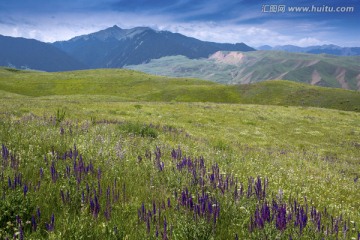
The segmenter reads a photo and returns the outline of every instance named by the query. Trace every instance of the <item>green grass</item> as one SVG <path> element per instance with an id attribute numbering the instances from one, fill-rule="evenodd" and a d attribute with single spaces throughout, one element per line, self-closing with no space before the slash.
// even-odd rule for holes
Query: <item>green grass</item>
<path id="1" fill-rule="evenodd" d="M 0 203 L 0 238 L 11 237 L 14 233 L 20 235 L 20 225 L 27 239 L 156 239 L 156 226 L 163 233 L 165 217 L 171 239 L 234 239 L 236 234 L 242 239 L 310 239 L 337 239 L 336 234 L 331 232 L 330 214 L 341 224 L 338 238 L 352 239 L 357 237 L 360 220 L 360 180 L 356 180 L 360 175 L 360 112 L 301 106 L 291 106 L 291 100 L 285 93 L 300 99 L 304 85 L 282 81 L 260 85 L 238 86 L 231 88 L 232 97 L 240 97 L 256 104 L 221 103 L 214 101 L 228 90 L 214 94 L 212 86 L 224 89 L 228 87 L 197 80 L 172 79 L 165 84 L 164 79 L 131 71 L 105 70 L 50 74 L 46 73 L 20 72 L 14 76 L 4 70 L 1 79 L 8 73 L 8 81 L 1 80 L 0 106 L 0 143 L 10 151 L 7 161 L 0 154 L 0 195 L 3 199 Z M 316 207 L 322 214 L 323 231 L 317 231 L 309 215 L 309 221 L 302 233 L 290 223 L 285 231 L 277 230 L 274 222 L 267 223 L 264 228 L 249 232 L 248 227 L 257 207 L 279 197 L 283 191 L 283 201 L 291 211 L 289 201 Z M 269 178 L 265 202 L 254 195 L 234 200 L 234 184 L 223 194 L 220 188 L 211 186 L 207 177 L 204 186 L 199 185 L 199 178 L 194 179 L 194 173 L 185 168 L 181 171 L 176 169 L 181 159 L 174 159 L 171 154 L 172 150 L 182 149 L 182 155 L 194 160 L 203 157 L 206 170 L 203 174 L 201 168 L 197 167 L 197 176 L 210 174 L 216 162 L 223 177 L 232 176 L 242 182 L 246 192 L 249 177 Z M 196 200 L 203 190 L 220 204 L 220 215 L 216 224 L 206 216 L 194 219 L 193 211 L 181 204 L 181 193 L 186 187 Z M 93 165 L 93 171 L 79 175 L 73 170 L 74 161 L 69 154 L 75 152 L 74 144 L 81 155 L 85 166 Z M 153 202 L 156 206 L 156 220 L 152 219 L 148 234 L 146 219 L 137 215 L 143 204 L 147 211 L 153 209 Z M 168 90 L 178 87 L 176 99 L 188 97 L 184 102 L 159 93 L 160 86 Z M 97 195 L 101 207 L 98 215 L 94 214 L 90 203 Z M 12 189 L 8 184 L 21 173 L 22 184 Z M 285 101 L 289 106 L 266 105 L 265 101 L 259 102 L 266 95 L 275 105 Z M 52 213 L 55 217 L 54 231 L 47 230 L 45 225 L 51 223 Z M 328 88 L 311 88 L 309 94 L 316 95 L 318 90 L 328 92 Z M 36 232 L 31 226 L 32 215 L 36 220 L 38 226 Z M 34 85 L 41 83 L 46 90 L 39 93 Z M 344 238 L 342 231 L 345 220 L 349 229 Z M 201 102 L 202 98 L 214 96 L 213 102 Z M 77 83 L 81 91 L 76 93 L 70 86 Z M 54 180 L 51 173 L 52 165 L 58 173 Z M 344 91 L 338 89 L 328 93 L 333 96 Z M 87 82 L 88 88 L 81 86 L 80 81 Z M 36 215 L 37 208 L 41 209 L 41 218 Z M 182 93 L 179 89 L 188 89 L 188 95 Z M 205 94 L 195 86 L 210 91 Z M 105 192 L 110 188 L 110 201 Z M 23 192 L 25 185 L 29 188 L 27 194 Z M 67 76 L 72 84 L 66 86 Z M 141 95 L 147 88 L 151 89 L 145 95 Z M 116 95 L 117 87 L 124 88 Z M 20 216 L 21 224 L 16 219 L 16 215 Z M 327 226 L 329 237 L 324 234 Z M 196 98 L 199 102 L 187 102 Z M 110 217 L 105 215 L 106 210 L 110 212 Z M 93 89 L 104 89 L 95 93 Z M 79 154 L 76 162 L 79 167 Z M 166 205 L 169 198 L 171 206 Z M 66 167 L 71 169 L 68 175 Z"/>

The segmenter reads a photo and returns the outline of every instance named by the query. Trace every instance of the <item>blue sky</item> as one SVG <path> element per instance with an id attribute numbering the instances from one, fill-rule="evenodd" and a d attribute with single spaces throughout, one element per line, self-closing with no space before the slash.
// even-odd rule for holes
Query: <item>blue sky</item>
<path id="1" fill-rule="evenodd" d="M 229 43 L 244 42 L 251 46 L 292 44 L 302 46 L 329 44 L 336 44 L 342 46 L 360 46 L 360 0 L 246 0 L 160 0 L 154 1 L 142 0 L 22 0 L 0 1 L 0 34 L 10 36 L 32 38 L 47 42 L 52 42 L 58 40 L 66 40 L 78 35 L 94 32 L 115 25 L 124 28 L 129 28 L 137 26 L 148 26 L 158 30 L 166 30 L 177 32 L 203 40 Z M 353 12 L 290 12 L 291 7 L 311 7 L 313 6 L 322 11 L 325 7 L 332 8 L 336 11 L 338 7 L 353 7 Z M 277 10 L 284 6 L 284 11 Z"/>

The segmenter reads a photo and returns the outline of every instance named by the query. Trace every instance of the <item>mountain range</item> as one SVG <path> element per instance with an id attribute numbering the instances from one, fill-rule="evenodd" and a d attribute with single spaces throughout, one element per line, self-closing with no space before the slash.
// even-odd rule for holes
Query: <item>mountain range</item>
<path id="1" fill-rule="evenodd" d="M 301 53 L 322 54 L 328 54 L 340 56 L 356 56 L 360 55 L 360 47 L 342 47 L 335 45 L 330 44 L 330 45 L 313 46 L 303 47 L 296 46 L 292 45 L 281 45 L 273 47 L 266 45 L 256 48 L 259 50 L 271 50 L 279 51 L 296 52 Z"/>
<path id="2" fill-rule="evenodd" d="M 165 56 L 182 55 L 192 59 L 207 57 L 219 50 L 230 51 L 255 51 L 255 49 L 250 47 L 243 43 L 235 43 L 237 44 L 208 42 L 185 36 L 178 33 L 174 33 L 167 31 L 157 31 L 147 27 L 137 27 L 130 29 L 122 29 L 115 25 L 114 26 L 94 33 L 75 37 L 67 41 L 60 41 L 52 43 L 46 43 L 31 39 L 9 37 L 0 35 L 0 66 L 7 66 L 24 69 L 28 68 L 31 69 L 47 71 L 63 71 L 79 69 L 102 68 L 120 68 L 127 65 L 146 63 L 152 59 L 160 58 Z"/>
<path id="3" fill-rule="evenodd" d="M 147 27 L 138 27 L 130 29 L 122 29 L 114 24 L 114 26 L 98 32 L 73 38 L 67 41 L 54 42 L 53 45 L 62 50 L 74 58 L 83 63 L 90 68 L 117 68 L 129 65 L 145 63 L 153 59 L 161 58 L 165 56 L 182 55 L 192 59 L 197 58 L 204 58 L 220 50 L 227 51 L 252 51 L 256 50 L 243 43 L 232 44 L 228 44 L 200 41 L 200 40 L 182 35 L 178 33 L 174 33 L 167 31 L 157 31 Z"/>
<path id="4" fill-rule="evenodd" d="M 75 37 L 67 41 L 60 41 L 52 43 L 46 43 L 31 39 L 9 37 L 0 35 L 0 66 L 14 67 L 20 69 L 32 69 L 46 71 L 63 71 L 98 68 L 129 68 L 155 74 L 179 77 L 195 77 L 228 84 L 249 83 L 277 79 L 284 79 L 316 85 L 356 90 L 360 90 L 360 56 L 346 57 L 335 55 L 355 55 L 360 54 L 360 48 L 344 48 L 333 45 L 316 46 L 303 48 L 290 45 L 273 47 L 265 46 L 259 48 L 267 50 L 256 50 L 243 43 L 234 44 L 209 42 L 166 31 L 159 31 L 146 27 L 137 27 L 129 29 L 123 29 L 115 25 L 114 26 L 94 33 Z M 307 53 L 331 53 L 332 55 Z"/>
<path id="5" fill-rule="evenodd" d="M 139 65 L 127 66 L 127 68 L 153 74 L 177 77 L 191 77 L 204 79 L 227 84 L 246 84 L 268 80 L 281 79 L 321 86 L 332 87 L 356 90 L 360 90 L 360 56 L 346 57 L 322 54 L 318 55 L 301 53 L 293 53 L 281 51 L 226 52 L 220 50 L 208 58 L 198 59 L 190 59 L 183 56 L 174 56 L 151 60 L 149 63 Z"/>

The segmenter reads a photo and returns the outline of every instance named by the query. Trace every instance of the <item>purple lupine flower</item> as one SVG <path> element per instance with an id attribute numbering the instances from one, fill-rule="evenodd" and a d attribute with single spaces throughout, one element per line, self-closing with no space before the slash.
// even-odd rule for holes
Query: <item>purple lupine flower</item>
<path id="1" fill-rule="evenodd" d="M 334 228 L 334 232 L 336 235 L 337 237 L 339 230 L 339 225 L 338 227 L 339 222 L 338 219 L 335 219 L 335 224 L 333 230 Z"/>
<path id="2" fill-rule="evenodd" d="M 261 179 L 258 175 L 257 180 L 256 182 L 255 180 L 255 187 L 254 185 L 255 191 L 255 193 L 258 199 L 262 199 L 262 188 Z"/>
<path id="3" fill-rule="evenodd" d="M 156 147 L 156 149 L 154 153 L 155 154 L 155 158 L 156 160 L 160 160 L 161 156 L 161 151 L 159 147 Z"/>
<path id="4" fill-rule="evenodd" d="M 2 146 L 2 157 L 6 162 L 9 157 L 9 151 L 5 145 L 3 143 Z"/>
<path id="5" fill-rule="evenodd" d="M 92 213 L 94 213 L 95 209 L 95 204 L 93 199 L 91 197 L 90 199 L 90 203 L 89 201 L 90 207 L 91 214 Z"/>
<path id="6" fill-rule="evenodd" d="M 171 155 L 174 160 L 178 160 L 181 159 L 181 155 L 182 155 L 180 147 L 179 146 L 177 150 L 173 149 L 171 153 Z"/>
<path id="7" fill-rule="evenodd" d="M 106 198 L 107 202 L 110 202 L 111 196 L 110 190 L 110 186 L 108 186 L 107 189 L 106 194 Z"/>
<path id="8" fill-rule="evenodd" d="M 164 232 L 163 239 L 168 239 L 167 234 L 167 225 L 166 216 L 164 219 Z"/>
<path id="9" fill-rule="evenodd" d="M 263 229 L 265 224 L 264 220 L 261 215 L 260 212 L 258 205 L 257 208 L 256 208 L 254 216 L 255 226 L 260 229 Z"/>
<path id="10" fill-rule="evenodd" d="M 13 189 L 14 189 L 18 186 L 22 186 L 22 177 L 21 173 L 16 174 L 15 172 L 14 180 L 14 184 Z"/>
<path id="11" fill-rule="evenodd" d="M 37 229 L 37 225 L 36 220 L 34 214 L 31 218 L 31 225 L 32 231 L 36 231 Z"/>
<path id="12" fill-rule="evenodd" d="M 11 188 L 12 188 L 12 182 L 10 177 L 8 177 L 8 187 Z"/>
<path id="13" fill-rule="evenodd" d="M 25 197 L 28 191 L 28 186 L 25 184 L 23 188 L 24 197 Z"/>
<path id="14" fill-rule="evenodd" d="M 153 214 L 156 214 L 156 204 L 154 200 L 153 203 Z"/>
<path id="15" fill-rule="evenodd" d="M 193 210 L 194 205 L 192 196 L 190 196 L 188 200 L 189 200 L 188 203 L 188 207 L 191 209 L 189 210 Z"/>
<path id="16" fill-rule="evenodd" d="M 24 233 L 22 224 L 20 224 L 19 227 L 19 239 L 22 240 L 24 239 Z"/>
<path id="17" fill-rule="evenodd" d="M 40 169 L 40 178 L 42 179 L 44 175 L 44 172 L 42 166 Z"/>
<path id="18" fill-rule="evenodd" d="M 148 216 L 146 219 L 147 232 L 149 235 L 150 231 L 150 219 Z"/>
<path id="19" fill-rule="evenodd" d="M 210 201 L 208 204 L 208 212 L 211 216 L 213 213 L 213 205 Z M 203 214 L 205 214 L 205 210 L 206 210 L 204 206 L 203 210 Z M 204 204 L 205 206 L 205 202 L 204 200 Z"/>
<path id="20" fill-rule="evenodd" d="M 37 209 L 37 216 L 39 220 L 41 217 L 41 212 L 39 206 Z"/>
<path id="21" fill-rule="evenodd" d="M 167 200 L 167 204 L 168 208 L 171 208 L 171 202 L 169 197 Z"/>
<path id="22" fill-rule="evenodd" d="M 53 231 L 54 231 L 55 225 L 55 218 L 53 213 L 51 217 L 50 223 L 46 223 L 45 226 L 46 226 L 46 230 L 50 232 Z"/>
<path id="23" fill-rule="evenodd" d="M 284 231 L 286 228 L 286 223 L 287 225 L 286 218 L 286 205 L 284 204 L 282 204 L 278 209 L 276 217 L 276 228 L 281 231 Z"/>
<path id="24" fill-rule="evenodd" d="M 261 216 L 264 221 L 270 222 L 271 218 L 270 217 L 270 209 L 266 201 L 265 201 L 261 209 Z"/>
<path id="25" fill-rule="evenodd" d="M 344 239 L 346 239 L 346 235 L 348 230 L 348 225 L 347 227 L 346 220 L 343 227 L 343 231 Z"/>
<path id="26" fill-rule="evenodd" d="M 53 161 L 50 169 L 51 171 L 52 182 L 53 181 L 55 183 L 57 179 L 57 174 L 55 166 L 55 164 Z"/>
<path id="27" fill-rule="evenodd" d="M 22 224 L 22 221 L 19 215 L 16 215 L 16 220 L 17 224 L 20 224 L 18 225 Z"/>
<path id="28" fill-rule="evenodd" d="M 142 203 L 141 210 L 142 216 L 145 216 L 146 209 L 145 208 L 144 203 Z"/>
<path id="29" fill-rule="evenodd" d="M 99 203 L 97 195 L 95 193 L 94 200 L 94 210 L 93 214 L 96 218 L 97 217 L 100 211 L 100 203 Z"/>

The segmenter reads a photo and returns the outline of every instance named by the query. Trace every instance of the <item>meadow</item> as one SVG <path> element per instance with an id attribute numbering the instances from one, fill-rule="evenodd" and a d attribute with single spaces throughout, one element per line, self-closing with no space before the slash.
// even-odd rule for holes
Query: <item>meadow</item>
<path id="1" fill-rule="evenodd" d="M 319 99 L 298 102 L 288 96 L 281 99 L 256 87 L 257 95 L 241 92 L 239 86 L 231 87 L 193 79 L 168 79 L 125 70 L 103 70 L 61 73 L 17 72 L 2 69 L 0 76 L 0 126 L 1 162 L 0 185 L 0 239 L 33 239 L 335 239 L 359 239 L 360 207 L 360 113 L 354 108 L 359 107 L 358 92 L 339 90 L 348 100 L 328 106 L 320 105 Z M 305 86 L 289 84 L 285 86 L 295 92 Z M 324 92 L 330 96 L 332 89 L 314 88 L 317 93 Z M 260 97 L 270 95 L 268 105 Z M 278 81 L 277 90 L 286 82 Z M 336 106 L 345 107 L 348 111 L 338 110 Z"/>

